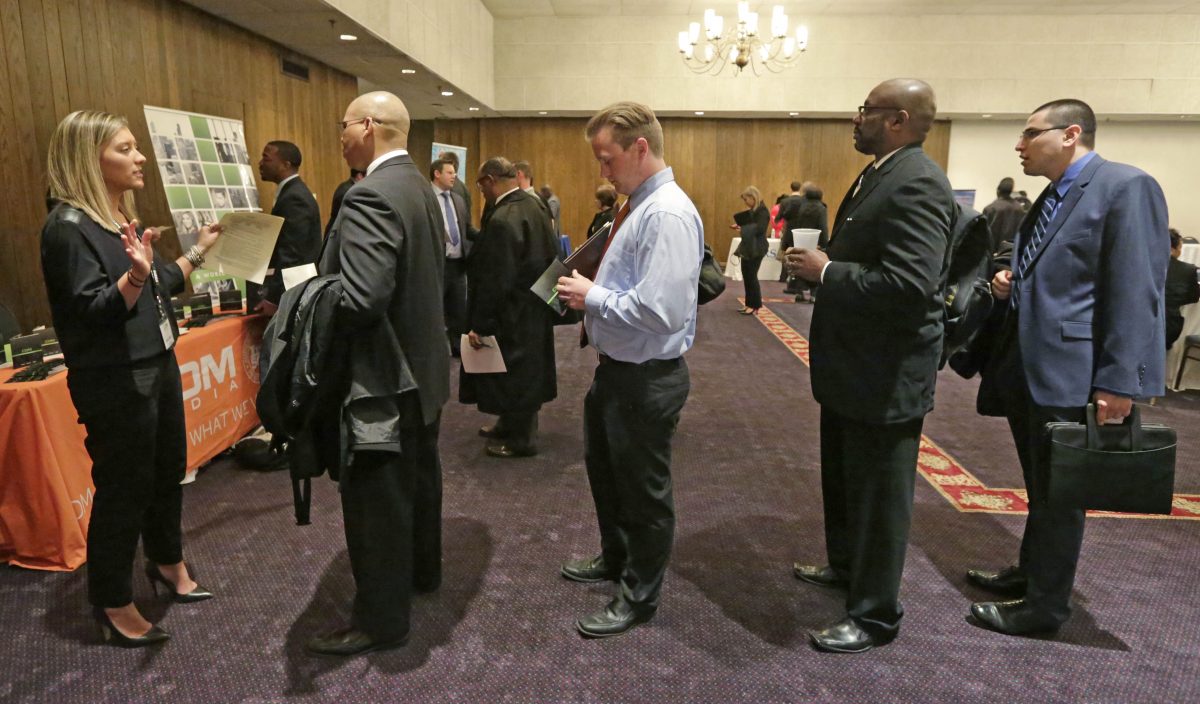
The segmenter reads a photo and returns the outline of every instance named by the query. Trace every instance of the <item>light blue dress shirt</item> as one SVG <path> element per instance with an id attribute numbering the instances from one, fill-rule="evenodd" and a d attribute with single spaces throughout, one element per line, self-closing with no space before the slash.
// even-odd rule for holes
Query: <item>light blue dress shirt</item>
<path id="1" fill-rule="evenodd" d="M 704 245 L 702 220 L 690 199 L 675 182 L 672 169 L 668 167 L 645 180 L 630 196 L 628 214 L 616 232 L 597 273 L 594 286 L 585 297 L 585 324 L 589 341 L 601 353 L 619 361 L 639 363 L 654 359 L 674 359 L 684 354 L 694 342 L 697 313 L 697 286 Z"/>

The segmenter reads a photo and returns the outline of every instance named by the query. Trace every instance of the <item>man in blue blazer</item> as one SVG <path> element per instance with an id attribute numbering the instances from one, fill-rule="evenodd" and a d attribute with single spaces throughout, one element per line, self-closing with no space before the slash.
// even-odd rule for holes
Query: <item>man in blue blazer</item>
<path id="1" fill-rule="evenodd" d="M 1016 237 L 1011 271 L 1000 271 L 991 283 L 998 305 L 1005 305 L 1000 347 L 993 353 L 991 394 L 1009 420 L 1027 487 L 1030 508 L 1017 565 L 995 572 L 971 570 L 967 579 L 992 592 L 1021 598 L 1011 601 L 974 603 L 971 614 L 984 626 L 1009 635 L 1054 631 L 1070 616 L 1069 600 L 1084 532 L 1084 512 L 1047 505 L 1048 453 L 1044 440 L 1047 421 L 1084 421 L 1086 404 L 1095 402 L 1099 422 L 1120 422 L 1130 413 L 1133 399 L 1165 393 L 1164 288 L 1169 251 L 1167 207 L 1161 188 L 1151 176 L 1131 166 L 1104 160 L 1094 150 L 1096 118 L 1088 104 L 1070 98 L 1047 103 L 1031 113 L 1016 145 L 1025 174 L 1051 179 L 1025 219 Z"/>

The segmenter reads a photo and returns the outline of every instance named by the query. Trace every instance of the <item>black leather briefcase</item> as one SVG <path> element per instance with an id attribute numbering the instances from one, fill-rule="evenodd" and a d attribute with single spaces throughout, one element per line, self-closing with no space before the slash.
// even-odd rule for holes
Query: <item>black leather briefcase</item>
<path id="1" fill-rule="evenodd" d="M 1143 514 L 1169 514 L 1172 507 L 1176 450 L 1176 432 L 1161 424 L 1142 425 L 1137 405 L 1122 425 L 1098 425 L 1094 404 L 1088 404 L 1086 423 L 1053 422 L 1046 425 L 1050 462 L 1048 500 L 1053 506 Z"/>

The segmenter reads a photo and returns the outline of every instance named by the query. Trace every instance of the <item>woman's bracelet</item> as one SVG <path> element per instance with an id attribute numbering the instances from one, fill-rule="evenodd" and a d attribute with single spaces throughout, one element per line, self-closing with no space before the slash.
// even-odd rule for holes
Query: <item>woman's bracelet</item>
<path id="1" fill-rule="evenodd" d="M 185 259 L 195 268 L 199 268 L 205 261 L 204 250 L 199 247 L 199 245 L 193 245 L 184 255 Z"/>
<path id="2" fill-rule="evenodd" d="M 133 273 L 132 267 L 127 273 L 127 277 L 130 284 L 137 288 L 141 288 L 146 284 L 146 279 L 144 278 L 139 282 Z"/>

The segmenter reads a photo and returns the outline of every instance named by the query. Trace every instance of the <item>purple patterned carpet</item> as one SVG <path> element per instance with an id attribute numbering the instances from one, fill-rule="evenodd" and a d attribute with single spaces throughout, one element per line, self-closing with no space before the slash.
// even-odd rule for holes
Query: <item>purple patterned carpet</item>
<path id="1" fill-rule="evenodd" d="M 837 593 L 797 582 L 789 571 L 793 559 L 823 560 L 816 421 L 808 370 L 756 319 L 735 314 L 740 285 L 732 282 L 725 296 L 703 308 L 697 346 L 688 356 L 694 386 L 676 438 L 674 468 L 678 524 L 673 560 L 657 619 L 623 637 L 594 643 L 576 636 L 571 622 L 608 601 L 611 585 L 581 586 L 558 577 L 559 562 L 598 550 L 593 512 L 581 458 L 581 405 L 594 365 L 594 354 L 576 349 L 574 329 L 558 329 L 560 398 L 542 411 L 539 457 L 509 461 L 487 458 L 475 430 L 490 419 L 454 402 L 446 407 L 441 443 L 445 472 L 445 580 L 440 592 L 415 599 L 413 636 L 407 648 L 346 660 L 310 658 L 302 650 L 308 636 L 344 623 L 353 592 L 335 487 L 323 478 L 314 484 L 313 525 L 294 526 L 287 474 L 255 474 L 219 459 L 185 490 L 185 550 L 202 583 L 219 595 L 212 601 L 184 607 L 153 599 L 145 581 L 135 582 L 137 604 L 174 637 L 158 651 L 124 651 L 102 646 L 87 613 L 84 573 L 46 573 L 0 567 L 0 703 L 448 702 L 1200 702 L 1200 609 L 1197 605 L 1200 521 L 1091 518 L 1076 586 L 1076 615 L 1055 638 L 1011 638 L 980 630 L 965 621 L 969 602 L 987 596 L 963 584 L 967 567 L 1005 565 L 1015 557 L 1022 516 L 959 513 L 923 478 L 917 481 L 915 517 L 903 588 L 907 613 L 897 642 L 858 657 L 818 654 L 808 646 L 804 629 L 824 626 L 842 615 Z M 1020 487 L 1019 471 L 1005 423 L 973 414 L 975 383 L 945 374 L 924 432 L 988 485 Z M 1172 395 L 1144 414 L 1180 430 L 1178 492 L 1200 494 L 1200 392 Z M 790 326 L 806 335 L 810 305 L 767 303 Z M 764 282 L 764 296 L 779 298 L 779 284 Z"/>

